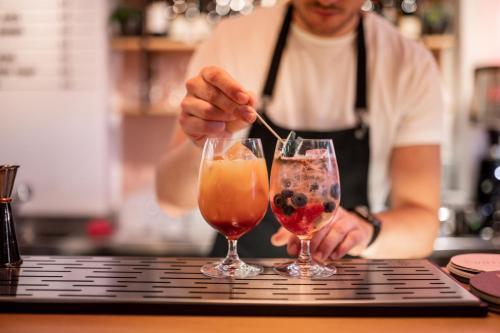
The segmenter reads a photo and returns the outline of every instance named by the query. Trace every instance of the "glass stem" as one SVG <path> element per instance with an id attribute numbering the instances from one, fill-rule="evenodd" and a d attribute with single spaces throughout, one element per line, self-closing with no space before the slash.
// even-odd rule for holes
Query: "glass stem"
<path id="1" fill-rule="evenodd" d="M 237 240 L 229 240 L 228 238 L 228 251 L 226 256 L 222 263 L 224 265 L 234 265 L 240 262 L 240 259 L 237 252 Z"/>
<path id="2" fill-rule="evenodd" d="M 312 264 L 312 260 L 310 250 L 310 240 L 308 239 L 301 239 L 300 241 L 301 247 L 299 255 L 297 261 L 301 268 L 306 268 L 307 266 L 307 270 Z"/>

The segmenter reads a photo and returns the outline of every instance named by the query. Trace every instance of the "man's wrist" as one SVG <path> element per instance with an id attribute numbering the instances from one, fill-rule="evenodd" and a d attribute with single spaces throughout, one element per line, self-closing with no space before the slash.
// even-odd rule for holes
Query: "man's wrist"
<path id="1" fill-rule="evenodd" d="M 370 238 L 365 248 L 367 248 L 375 242 L 379 235 L 382 227 L 382 222 L 375 216 L 369 211 L 368 207 L 364 206 L 358 206 L 353 209 L 353 213 L 359 217 L 366 224 L 371 227 Z"/>

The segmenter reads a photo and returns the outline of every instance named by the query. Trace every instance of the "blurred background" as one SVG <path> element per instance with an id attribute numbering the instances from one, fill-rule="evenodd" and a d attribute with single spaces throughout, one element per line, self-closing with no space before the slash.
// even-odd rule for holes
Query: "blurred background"
<path id="1" fill-rule="evenodd" d="M 184 92 L 183 80 L 187 64 L 195 48 L 211 31 L 219 21 L 233 15 L 247 15 L 260 6 L 274 6 L 277 0 L 179 0 L 157 1 L 135 0 L 108 1 L 100 0 L 1 0 L 0 5 L 0 164 L 19 164 L 13 204 L 22 254 L 104 255 L 206 255 L 215 234 L 196 211 L 176 218 L 164 215 L 156 202 L 154 191 L 154 167 L 167 147 Z M 366 0 L 362 10 L 375 12 L 389 20 L 405 35 L 422 43 L 431 50 L 439 66 L 446 95 L 445 143 L 442 148 L 443 164 L 442 206 L 439 212 L 441 227 L 433 258 L 438 261 L 460 252 L 499 252 L 500 246 L 500 1 L 496 0 Z"/>

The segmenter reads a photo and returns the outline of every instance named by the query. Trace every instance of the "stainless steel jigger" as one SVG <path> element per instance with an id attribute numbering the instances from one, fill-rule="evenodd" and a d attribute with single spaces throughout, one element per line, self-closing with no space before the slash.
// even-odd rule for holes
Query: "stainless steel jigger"
<path id="1" fill-rule="evenodd" d="M 0 165 L 0 267 L 16 267 L 21 265 L 22 261 L 19 253 L 17 240 L 15 232 L 14 221 L 12 213 L 11 204 L 12 199 L 11 195 L 18 167 L 20 166 Z"/>

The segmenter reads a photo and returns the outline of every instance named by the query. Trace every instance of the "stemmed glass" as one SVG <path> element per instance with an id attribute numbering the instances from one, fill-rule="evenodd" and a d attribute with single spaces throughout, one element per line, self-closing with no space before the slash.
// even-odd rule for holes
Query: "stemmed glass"
<path id="1" fill-rule="evenodd" d="M 263 268 L 259 266 L 246 264 L 239 257 L 237 253 L 237 240 L 243 235 L 255 227 L 263 218 L 267 210 L 269 194 L 269 186 L 267 169 L 260 139 L 242 139 L 208 138 L 205 144 L 203 152 L 199 175 L 199 189 L 198 202 L 200 210 L 205 220 L 214 228 L 226 237 L 229 246 L 227 256 L 220 262 L 206 264 L 201 269 L 202 273 L 208 276 L 218 278 L 242 278 L 254 276 L 262 272 Z"/>
<path id="2" fill-rule="evenodd" d="M 340 184 L 336 157 L 332 140 L 322 140 L 300 139 L 291 153 L 289 149 L 283 149 L 284 142 L 277 141 L 271 172 L 271 181 L 270 198 L 272 211 L 281 225 L 299 238 L 301 247 L 298 259 L 293 262 L 275 265 L 274 269 L 280 274 L 288 277 L 309 278 L 329 277 L 337 272 L 333 265 L 323 265 L 312 260 L 310 249 L 310 242 L 315 232 L 332 222 L 339 207 L 340 195 Z"/>

